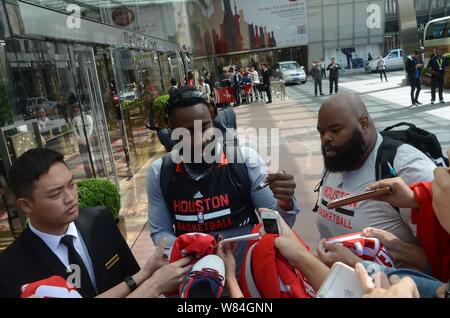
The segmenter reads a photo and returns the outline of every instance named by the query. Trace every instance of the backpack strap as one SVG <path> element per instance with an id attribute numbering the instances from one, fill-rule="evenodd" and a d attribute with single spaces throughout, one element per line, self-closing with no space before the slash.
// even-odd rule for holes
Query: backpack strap
<path id="1" fill-rule="evenodd" d="M 395 158 L 399 147 L 405 143 L 401 141 L 387 136 L 383 136 L 383 140 L 378 150 L 375 164 L 375 168 L 376 180 L 378 181 L 382 179 L 391 178 L 396 176 L 396 173 L 393 171 L 391 171 L 391 167 L 393 167 Z"/>
<path id="2" fill-rule="evenodd" d="M 326 170 L 325 170 L 323 175 L 319 183 L 315 186 L 314 191 L 315 192 L 317 192 L 317 197 L 315 205 L 313 209 L 312 210 L 313 212 L 317 212 L 319 207 L 320 190 L 323 185 L 325 177 L 326 177 L 328 171 Z"/>
<path id="3" fill-rule="evenodd" d="M 233 164 L 229 164 L 229 170 L 231 179 L 234 184 L 235 188 L 239 189 L 243 189 L 244 194 L 246 199 L 250 202 L 252 201 L 251 194 L 252 187 L 251 186 L 251 182 L 246 164 L 240 148 L 239 146 L 225 147 L 225 151 L 227 158 L 234 158 Z M 250 218 L 254 224 L 258 223 L 258 219 L 255 208 Z M 230 149 L 234 149 L 233 153 L 230 153 Z"/>
<path id="4" fill-rule="evenodd" d="M 407 126 L 411 128 L 418 128 L 413 124 L 405 122 L 401 122 L 396 124 L 385 128 L 383 131 L 388 131 L 393 129 L 394 128 L 402 126 Z"/>
<path id="5" fill-rule="evenodd" d="M 160 185 L 162 196 L 163 196 L 166 203 L 167 207 L 170 207 L 169 197 L 168 199 L 167 195 L 169 192 L 169 188 L 173 178 L 174 178 L 176 170 L 176 164 L 172 161 L 170 153 L 168 153 L 162 158 L 162 162 L 160 172 Z"/>

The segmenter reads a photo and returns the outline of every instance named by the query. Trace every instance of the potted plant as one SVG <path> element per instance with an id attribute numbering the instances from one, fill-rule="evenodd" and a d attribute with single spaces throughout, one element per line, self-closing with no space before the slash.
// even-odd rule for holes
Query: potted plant
<path id="1" fill-rule="evenodd" d="M 99 206 L 103 206 L 108 208 L 117 224 L 120 231 L 125 239 L 126 240 L 127 236 L 124 217 L 119 214 L 121 206 L 121 200 L 119 192 L 115 185 L 111 181 L 104 179 L 91 178 L 78 181 L 77 183 L 79 207 L 83 208 Z"/>
<path id="2" fill-rule="evenodd" d="M 167 125 L 164 119 L 165 114 L 164 113 L 164 107 L 167 102 L 168 101 L 170 96 L 168 95 L 161 95 L 157 97 L 156 97 L 153 102 L 151 107 L 151 111 L 154 118 L 156 122 L 156 125 L 161 128 L 167 127 Z"/>
<path id="3" fill-rule="evenodd" d="M 426 66 L 422 68 L 421 73 L 422 81 L 425 86 L 430 86 L 431 84 L 431 74 L 427 66 Z"/>
<path id="4" fill-rule="evenodd" d="M 444 76 L 444 88 L 450 88 L 450 53 L 447 53 L 442 56 L 446 59 L 449 66 L 446 70 Z M 427 66 L 423 67 L 421 72 L 423 84 L 426 86 L 431 86 L 431 74 Z"/>
<path id="5" fill-rule="evenodd" d="M 446 53 L 443 55 L 445 59 L 446 59 L 449 66 L 446 70 L 444 76 L 444 88 L 450 88 L 450 53 Z"/>

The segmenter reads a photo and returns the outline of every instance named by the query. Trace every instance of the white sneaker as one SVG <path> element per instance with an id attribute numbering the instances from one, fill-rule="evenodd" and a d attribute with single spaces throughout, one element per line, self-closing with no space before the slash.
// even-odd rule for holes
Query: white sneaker
<path id="1" fill-rule="evenodd" d="M 224 289 L 225 279 L 225 266 L 223 261 L 218 255 L 207 255 L 196 262 L 182 284 L 181 292 L 180 294 L 181 298 L 220 298 Z"/>

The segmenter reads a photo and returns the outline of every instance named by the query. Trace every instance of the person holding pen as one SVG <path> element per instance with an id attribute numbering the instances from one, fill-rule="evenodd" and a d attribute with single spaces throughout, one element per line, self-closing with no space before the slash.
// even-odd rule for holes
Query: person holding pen
<path id="1" fill-rule="evenodd" d="M 192 132 L 190 138 L 184 138 L 191 150 L 191 156 L 173 151 L 165 157 L 154 162 L 148 170 L 147 187 L 149 203 L 148 214 L 151 236 L 156 245 L 166 236 L 169 241 L 168 248 L 172 245 L 177 236 L 185 233 L 198 232 L 210 234 L 214 236 L 221 234 L 226 238 L 250 234 L 254 226 L 258 221 L 256 209 L 262 207 L 278 211 L 291 227 L 294 223 L 299 209 L 294 197 L 296 184 L 292 174 L 279 172 L 268 174 L 263 160 L 254 150 L 247 147 L 234 146 L 234 143 L 224 143 L 217 138 L 212 138 L 210 134 L 213 125 L 210 109 L 211 102 L 206 95 L 192 88 L 186 88 L 171 96 L 167 105 L 167 113 L 171 129 L 184 128 Z M 195 151 L 202 153 L 207 146 L 217 150 L 216 162 L 207 163 L 203 155 L 198 162 L 195 157 Z M 238 271 L 247 245 L 245 241 L 239 243 L 235 252 L 237 269 Z M 194 121 L 202 121 L 201 129 L 198 133 L 194 128 Z M 177 158 L 179 163 L 174 163 L 172 155 Z M 237 159 L 231 153 L 240 154 Z M 257 187 L 264 182 L 267 186 Z"/>
<path id="2" fill-rule="evenodd" d="M 317 127 L 320 137 L 325 169 L 316 209 L 317 213 L 317 223 L 320 235 L 322 239 L 359 232 L 368 227 L 373 227 L 391 233 L 403 242 L 414 245 L 419 245 L 415 227 L 411 221 L 411 209 L 398 209 L 386 202 L 371 200 L 362 201 L 334 209 L 326 207 L 329 202 L 344 196 L 365 191 L 368 186 L 376 181 L 376 159 L 385 139 L 377 130 L 363 102 L 358 96 L 348 93 L 341 93 L 328 98 L 319 110 Z M 433 171 L 436 167 L 432 161 L 422 152 L 408 144 L 403 144 L 398 147 L 393 161 L 387 163 L 393 177 L 397 175 L 404 180 L 406 184 L 412 184 L 416 182 L 433 180 Z M 340 251 L 330 250 L 330 247 L 322 243 L 323 251 L 320 256 L 323 262 L 330 266 L 335 262 L 340 260 Z"/>

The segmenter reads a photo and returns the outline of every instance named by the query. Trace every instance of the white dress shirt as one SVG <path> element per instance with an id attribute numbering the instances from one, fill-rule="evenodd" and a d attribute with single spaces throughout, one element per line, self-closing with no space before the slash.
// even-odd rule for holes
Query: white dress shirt
<path id="1" fill-rule="evenodd" d="M 67 268 L 69 266 L 68 249 L 65 245 L 60 242 L 62 237 L 66 235 L 69 235 L 73 236 L 73 241 L 74 247 L 82 259 L 85 265 L 90 277 L 92 283 L 96 290 L 96 286 L 95 275 L 93 269 L 92 262 L 89 255 L 87 248 L 83 240 L 81 235 L 79 235 L 78 231 L 74 222 L 70 223 L 66 232 L 64 235 L 58 235 L 48 234 L 40 231 L 33 227 L 30 221 L 29 226 L 30 230 L 45 242 L 50 249 L 59 259 Z"/>

